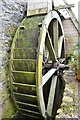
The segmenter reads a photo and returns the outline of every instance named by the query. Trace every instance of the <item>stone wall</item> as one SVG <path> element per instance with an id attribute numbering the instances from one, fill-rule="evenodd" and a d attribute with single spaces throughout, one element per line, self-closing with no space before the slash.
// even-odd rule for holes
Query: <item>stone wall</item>
<path id="1" fill-rule="evenodd" d="M 10 118 L 15 114 L 15 110 L 12 102 L 14 102 L 10 99 L 9 88 L 9 83 L 8 85 L 9 77 L 9 57 L 10 49 L 13 37 L 16 30 L 19 25 L 20 21 L 22 20 L 24 16 L 23 17 L 24 13 L 24 5 L 26 2 L 26 0 L 0 0 L 0 120 L 3 116 L 3 118 Z"/>

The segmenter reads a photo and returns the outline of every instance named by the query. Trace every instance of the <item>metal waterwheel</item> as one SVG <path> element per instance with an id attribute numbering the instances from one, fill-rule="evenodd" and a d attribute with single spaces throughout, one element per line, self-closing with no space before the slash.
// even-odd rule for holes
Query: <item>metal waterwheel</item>
<path id="1" fill-rule="evenodd" d="M 64 55 L 64 34 L 62 24 L 59 16 L 56 11 L 52 11 L 45 15 L 35 16 L 24 18 L 17 30 L 13 40 L 11 52 L 10 63 L 10 67 L 11 93 L 15 104 L 20 113 L 28 117 L 28 119 L 37 119 L 41 120 L 46 119 L 54 119 L 57 112 L 57 110 L 60 106 L 62 98 L 62 94 L 64 86 L 64 82 L 62 76 L 62 72 L 65 66 L 64 65 L 60 63 L 60 61 Z"/>

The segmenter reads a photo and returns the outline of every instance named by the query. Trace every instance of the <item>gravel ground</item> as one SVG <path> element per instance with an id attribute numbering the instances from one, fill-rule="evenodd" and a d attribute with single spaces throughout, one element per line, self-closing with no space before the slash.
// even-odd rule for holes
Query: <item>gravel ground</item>
<path id="1" fill-rule="evenodd" d="M 80 103 L 80 82 L 77 81 L 75 75 L 74 71 L 70 69 L 66 71 L 65 70 L 64 76 L 66 85 L 65 83 L 65 86 L 63 98 L 63 102 L 62 100 L 61 108 L 56 112 L 58 113 L 56 117 L 56 120 L 59 118 L 61 120 L 80 120 L 80 107 L 79 109 Z"/>
<path id="2" fill-rule="evenodd" d="M 80 120 L 80 81 L 78 84 L 78 116 L 79 120 Z"/>

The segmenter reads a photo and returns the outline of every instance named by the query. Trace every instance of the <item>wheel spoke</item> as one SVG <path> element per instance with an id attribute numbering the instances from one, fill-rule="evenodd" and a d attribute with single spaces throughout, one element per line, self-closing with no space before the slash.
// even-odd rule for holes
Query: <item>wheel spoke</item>
<path id="1" fill-rule="evenodd" d="M 56 55 L 57 59 L 58 57 L 58 22 L 59 21 L 55 20 L 53 22 L 53 38 L 54 48 Z"/>
<path id="2" fill-rule="evenodd" d="M 53 60 L 51 61 L 57 61 L 56 55 L 52 44 L 52 41 L 49 34 L 48 29 L 47 31 L 48 37 L 46 41 L 46 45 L 49 51 L 51 59 Z"/>
<path id="3" fill-rule="evenodd" d="M 45 63 L 48 62 L 49 56 L 49 52 L 47 48 L 47 47 L 44 46 L 43 55 L 43 60 Z"/>
<path id="4" fill-rule="evenodd" d="M 58 58 L 62 57 L 61 56 L 62 46 L 64 36 L 62 36 L 64 35 L 60 36 L 58 43 L 59 44 L 58 49 Z"/>
<path id="5" fill-rule="evenodd" d="M 43 86 L 44 84 L 45 86 L 45 83 L 51 78 L 49 77 L 53 77 L 51 76 L 55 73 L 56 69 L 53 69 L 53 68 L 47 72 L 42 78 L 42 84 L 39 88 L 40 90 Z"/>
<path id="6" fill-rule="evenodd" d="M 55 74 L 52 78 L 51 86 L 48 100 L 47 111 L 48 116 L 52 116 L 53 105 L 54 101 L 55 93 L 57 81 L 57 76 Z"/>

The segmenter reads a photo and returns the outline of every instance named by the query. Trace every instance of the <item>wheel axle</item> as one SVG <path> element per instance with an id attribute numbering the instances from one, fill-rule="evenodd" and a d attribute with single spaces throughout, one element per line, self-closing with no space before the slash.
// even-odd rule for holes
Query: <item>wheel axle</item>
<path id="1" fill-rule="evenodd" d="M 62 71 L 70 68 L 68 67 L 70 66 L 57 62 L 53 63 L 55 64 L 51 63 L 48 63 L 44 64 L 44 68 L 47 69 L 56 68 L 58 70 L 62 70 Z"/>

